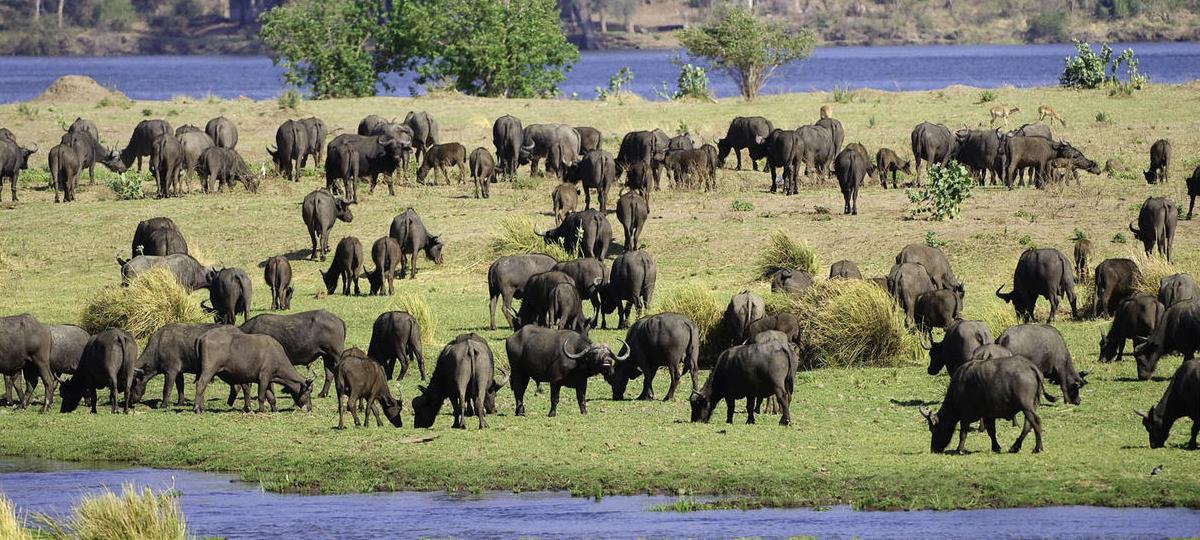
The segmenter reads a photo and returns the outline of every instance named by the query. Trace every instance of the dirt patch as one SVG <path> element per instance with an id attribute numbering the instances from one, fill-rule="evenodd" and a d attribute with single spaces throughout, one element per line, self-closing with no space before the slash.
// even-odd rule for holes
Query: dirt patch
<path id="1" fill-rule="evenodd" d="M 105 87 L 90 77 L 77 75 L 67 75 L 57 79 L 33 101 L 58 103 L 67 102 L 98 102 L 106 98 L 115 104 L 129 102 L 129 98 L 122 93 Z"/>

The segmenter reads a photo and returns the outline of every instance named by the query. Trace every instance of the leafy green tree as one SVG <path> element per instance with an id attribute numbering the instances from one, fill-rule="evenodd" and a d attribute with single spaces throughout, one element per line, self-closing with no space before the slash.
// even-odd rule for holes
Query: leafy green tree
<path id="1" fill-rule="evenodd" d="M 284 80 L 290 85 L 307 88 L 316 99 L 367 96 L 374 95 L 379 73 L 372 42 L 382 30 L 378 22 L 381 14 L 379 4 L 352 0 L 300 0 L 272 9 L 262 15 L 261 38 L 270 49 L 273 62 L 285 68 Z"/>
<path id="2" fill-rule="evenodd" d="M 567 41 L 559 26 L 559 14 L 555 0 L 429 0 L 398 3 L 391 19 L 385 61 L 395 71 L 411 70 L 417 74 L 417 83 L 423 85 L 448 84 L 467 94 L 494 97 L 544 97 L 556 94 L 558 85 L 566 78 L 564 74 L 578 58 L 578 50 Z"/>
<path id="3" fill-rule="evenodd" d="M 725 72 L 737 82 L 742 95 L 748 100 L 753 99 L 778 67 L 807 57 L 814 49 L 814 38 L 804 30 L 789 29 L 778 23 L 757 18 L 751 12 L 739 7 L 729 7 L 719 11 L 715 19 L 703 25 L 687 28 L 678 33 L 679 40 L 691 56 L 704 58 L 715 68 Z"/>

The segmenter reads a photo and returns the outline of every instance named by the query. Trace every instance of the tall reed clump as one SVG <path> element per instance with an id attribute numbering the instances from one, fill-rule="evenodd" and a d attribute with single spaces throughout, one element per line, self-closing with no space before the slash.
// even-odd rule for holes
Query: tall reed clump
<path id="1" fill-rule="evenodd" d="M 802 270 L 814 275 L 818 275 L 820 268 L 818 258 L 814 250 L 806 243 L 800 243 L 793 240 L 783 230 L 776 230 L 771 236 L 768 245 L 760 251 L 757 269 L 761 278 L 767 278 L 779 270 L 791 269 Z"/>
<path id="2" fill-rule="evenodd" d="M 696 285 L 688 285 L 671 292 L 659 305 L 662 312 L 678 313 L 687 317 L 696 325 L 701 343 L 700 360 L 702 366 L 711 366 L 717 356 L 728 344 L 728 338 L 723 336 L 720 326 L 720 322 L 723 315 L 723 308 L 718 299 L 709 289 Z"/>
<path id="3" fill-rule="evenodd" d="M 190 540 L 177 497 L 171 492 L 156 493 L 148 487 L 139 491 L 132 485 L 126 484 L 119 495 L 107 490 L 99 494 L 85 496 L 73 510 L 73 515 L 64 522 L 57 522 L 44 515 L 38 517 L 38 521 L 46 529 L 48 537 L 57 540 L 103 540 L 126 539 L 149 540 Z"/>
<path id="4" fill-rule="evenodd" d="M 1134 260 L 1140 272 L 1134 283 L 1135 294 L 1147 294 L 1157 297 L 1160 279 L 1181 272 L 1174 264 L 1159 256 L 1147 256 L 1141 249 L 1130 254 L 1128 258 Z"/>
<path id="5" fill-rule="evenodd" d="M 802 362 L 810 367 L 890 367 L 914 364 L 919 360 L 922 351 L 917 337 L 906 329 L 904 313 L 895 306 L 888 292 L 868 281 L 836 279 L 818 282 L 797 296 L 772 295 L 768 301 L 769 312 L 791 312 L 801 320 Z"/>
<path id="6" fill-rule="evenodd" d="M 539 253 L 545 254 L 561 262 L 573 259 L 559 243 L 548 243 L 540 236 L 536 234 L 532 220 L 528 216 L 512 215 L 501 219 L 499 233 L 491 240 L 490 247 L 493 255 L 498 257 L 508 255 Z"/>
<path id="7" fill-rule="evenodd" d="M 8 540 L 31 540 L 32 537 L 24 526 L 23 521 L 17 516 L 15 507 L 7 497 L 0 495 L 0 538 Z"/>
<path id="8" fill-rule="evenodd" d="M 109 327 L 126 329 L 136 338 L 144 338 L 166 325 L 174 323 L 191 323 L 206 322 L 206 317 L 198 302 L 192 300 L 188 293 L 168 270 L 161 268 L 154 268 L 135 277 L 126 287 L 116 286 L 105 287 L 89 299 L 81 314 L 80 325 L 90 333 L 97 333 Z"/>
<path id="9" fill-rule="evenodd" d="M 414 318 L 420 330 L 422 347 L 425 351 L 436 345 L 439 331 L 439 322 L 429 305 L 421 296 L 413 293 L 399 293 L 394 296 L 389 305 L 389 310 L 406 312 Z"/>

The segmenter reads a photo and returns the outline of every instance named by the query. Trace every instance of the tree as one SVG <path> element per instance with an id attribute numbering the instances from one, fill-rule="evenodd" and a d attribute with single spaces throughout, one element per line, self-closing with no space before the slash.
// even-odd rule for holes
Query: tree
<path id="1" fill-rule="evenodd" d="M 387 57 L 382 60 L 395 71 L 413 70 L 417 75 L 417 83 L 423 85 L 448 83 L 461 92 L 473 95 L 497 97 L 547 97 L 555 94 L 559 83 L 565 79 L 564 73 L 578 58 L 578 50 L 567 41 L 559 26 L 559 14 L 554 0 L 429 0 L 425 2 L 397 3 L 389 24 L 390 38 L 383 52 Z"/>
<path id="2" fill-rule="evenodd" d="M 678 38 L 690 56 L 704 58 L 714 68 L 725 72 L 737 82 L 742 95 L 748 100 L 752 100 L 779 66 L 806 58 L 815 46 L 811 35 L 803 30 L 790 30 L 777 23 L 756 18 L 751 12 L 739 7 L 730 7 L 719 11 L 715 19 L 703 25 L 688 28 L 678 32 Z"/>
<path id="3" fill-rule="evenodd" d="M 260 36 L 271 51 L 272 62 L 285 68 L 284 78 L 289 85 L 308 88 L 313 98 L 360 97 L 374 95 L 379 74 L 374 53 L 370 45 L 380 32 L 378 5 L 372 2 L 362 2 L 354 0 L 300 0 L 288 3 L 286 7 L 277 7 L 263 14 Z"/>

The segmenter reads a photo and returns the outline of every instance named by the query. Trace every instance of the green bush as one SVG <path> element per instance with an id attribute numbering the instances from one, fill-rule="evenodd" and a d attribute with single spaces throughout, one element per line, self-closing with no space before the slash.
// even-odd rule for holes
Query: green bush
<path id="1" fill-rule="evenodd" d="M 1087 236 L 1085 232 L 1078 228 L 1074 228 L 1069 239 L 1073 242 L 1078 242 L 1082 240 L 1086 240 Z"/>
<path id="2" fill-rule="evenodd" d="M 707 59 L 709 65 L 728 74 L 737 84 L 743 97 L 751 101 L 779 66 L 806 58 L 814 48 L 814 39 L 809 33 L 769 19 L 756 17 L 750 10 L 739 7 L 725 6 L 717 9 L 710 21 L 704 24 L 691 26 L 677 33 L 680 44 L 686 49 L 689 56 Z"/>
<path id="3" fill-rule="evenodd" d="M 300 93 L 294 89 L 288 89 L 277 98 L 278 107 L 282 110 L 290 110 L 295 111 L 298 107 L 302 100 Z"/>
<path id="4" fill-rule="evenodd" d="M 610 99 L 615 99 L 620 104 L 628 92 L 623 88 L 633 80 L 633 72 L 628 66 L 624 66 L 609 78 L 608 86 L 604 88 L 597 86 L 595 89 L 597 96 L 597 100 L 606 101 Z"/>
<path id="5" fill-rule="evenodd" d="M 754 205 L 750 202 L 739 199 L 735 199 L 731 204 L 731 210 L 738 212 L 746 212 L 753 211 Z"/>
<path id="6" fill-rule="evenodd" d="M 925 185 L 923 187 L 906 189 L 906 194 L 913 205 L 909 212 L 913 216 L 927 215 L 929 219 L 937 221 L 954 219 L 959 215 L 963 202 L 969 198 L 974 182 L 964 166 L 954 161 L 944 165 L 933 164 L 929 167 Z"/>
<path id="7" fill-rule="evenodd" d="M 121 200 L 132 200 L 143 199 L 145 196 L 142 189 L 142 182 L 140 176 L 135 172 L 127 171 L 117 175 L 111 176 L 108 181 L 108 185 L 111 191 Z"/>
<path id="8" fill-rule="evenodd" d="M 832 91 L 832 98 L 836 103 L 845 104 L 853 102 L 856 94 L 847 87 L 835 85 Z"/>
<path id="9" fill-rule="evenodd" d="M 927 246 L 935 248 L 940 248 L 948 244 L 948 242 L 940 238 L 937 232 L 933 231 L 926 231 L 924 239 Z"/>
<path id="10" fill-rule="evenodd" d="M 694 99 L 713 99 L 709 87 L 709 80 L 705 71 L 702 67 L 687 63 L 682 66 L 677 81 L 677 88 L 672 99 L 696 98 Z"/>
<path id="11" fill-rule="evenodd" d="M 978 104 L 983 104 L 995 101 L 997 97 L 993 91 L 989 90 L 985 90 L 980 93 Z"/>
<path id="12" fill-rule="evenodd" d="M 819 274 L 820 266 L 816 252 L 806 243 L 799 243 L 793 240 L 783 230 L 777 230 L 771 235 L 768 246 L 761 250 L 757 264 L 758 273 L 761 278 L 767 278 L 779 270 L 793 269 L 805 271 L 815 275 Z"/>
<path id="13" fill-rule="evenodd" d="M 1067 58 L 1064 70 L 1060 77 L 1060 86 L 1077 89 L 1095 89 L 1103 87 L 1110 87 L 1110 95 L 1131 95 L 1134 91 L 1142 89 L 1148 81 L 1148 77 L 1141 75 L 1138 71 L 1139 60 L 1135 57 L 1132 49 L 1126 49 L 1114 58 L 1114 52 L 1107 43 L 1102 44 L 1099 54 L 1087 43 L 1076 40 L 1074 44 L 1078 54 Z M 1124 67 L 1124 81 L 1120 76 L 1121 67 Z"/>

